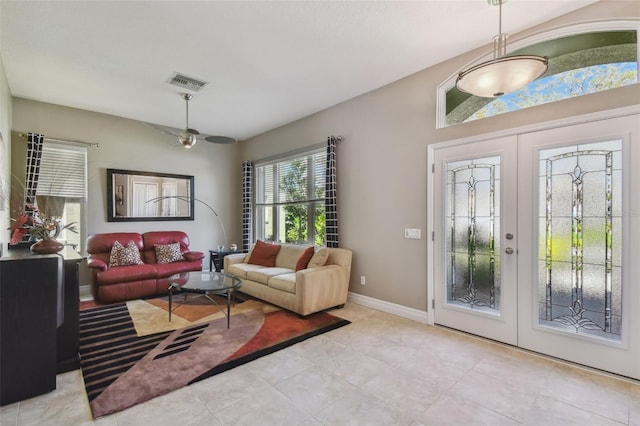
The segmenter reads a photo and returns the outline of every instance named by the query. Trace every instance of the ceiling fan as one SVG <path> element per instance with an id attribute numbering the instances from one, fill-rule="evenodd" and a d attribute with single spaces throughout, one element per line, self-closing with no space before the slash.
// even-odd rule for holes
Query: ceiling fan
<path id="1" fill-rule="evenodd" d="M 149 125 L 169 135 L 176 137 L 179 144 L 185 148 L 189 149 L 196 145 L 199 140 L 204 140 L 211 143 L 224 144 L 228 144 L 236 142 L 235 138 L 224 136 L 219 136 L 202 134 L 197 130 L 189 127 L 189 102 L 193 97 L 193 95 L 188 93 L 180 93 L 180 96 L 185 100 L 186 108 L 186 123 L 185 128 L 181 130 L 165 126 L 150 124 Z"/>

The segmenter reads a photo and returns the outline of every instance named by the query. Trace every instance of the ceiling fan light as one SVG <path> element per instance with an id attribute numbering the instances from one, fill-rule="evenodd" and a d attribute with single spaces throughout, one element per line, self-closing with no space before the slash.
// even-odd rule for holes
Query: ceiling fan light
<path id="1" fill-rule="evenodd" d="M 524 87 L 544 74 L 548 68 L 548 58 L 534 55 L 519 55 L 498 58 L 477 65 L 459 73 L 455 84 L 458 90 L 480 97 L 495 97 L 512 92 Z"/>
<path id="2" fill-rule="evenodd" d="M 195 134 L 188 133 L 182 132 L 178 137 L 178 139 L 181 145 L 185 148 L 189 149 L 193 147 L 197 142 L 197 138 Z"/>

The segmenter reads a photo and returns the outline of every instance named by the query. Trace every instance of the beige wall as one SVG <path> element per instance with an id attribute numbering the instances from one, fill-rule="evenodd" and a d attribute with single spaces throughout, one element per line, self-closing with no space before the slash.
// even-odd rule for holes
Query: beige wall
<path id="1" fill-rule="evenodd" d="M 36 132 L 52 138 L 100 143 L 100 148 L 88 148 L 88 233 L 117 232 L 142 232 L 156 230 L 183 230 L 190 235 L 192 249 L 207 253 L 206 264 L 208 268 L 208 249 L 214 248 L 223 241 L 222 230 L 214 215 L 200 203 L 195 203 L 195 221 L 132 222 L 118 223 L 106 222 L 106 168 L 112 168 L 189 175 L 195 176 L 195 196 L 215 208 L 223 221 L 228 237 L 228 243 L 241 243 L 241 227 L 239 198 L 241 170 L 238 144 L 228 145 L 219 145 L 201 142 L 190 151 L 175 145 L 172 138 L 140 122 L 119 117 L 49 104 L 13 97 L 13 132 Z M 17 150 L 24 150 L 25 139 L 15 137 L 13 143 Z M 13 173 L 24 175 L 24 164 L 21 171 L 14 163 Z"/>
<path id="2" fill-rule="evenodd" d="M 470 136 L 597 111 L 637 104 L 640 99 L 640 85 L 587 96 L 436 131 L 436 89 L 441 82 L 489 49 L 485 48 L 461 56 L 311 116 L 253 138 L 241 143 L 243 159 L 256 160 L 321 142 L 329 135 L 340 135 L 344 137 L 338 148 L 338 164 L 339 218 L 342 246 L 354 250 L 350 291 L 419 310 L 427 310 L 427 193 L 427 146 L 432 143 Z M 570 14 L 528 31 L 532 33 L 572 24 L 612 18 L 640 19 L 640 12 L 635 2 L 604 1 Z M 422 240 L 404 240 L 404 228 L 421 228 Z M 359 284 L 361 275 L 366 276 L 366 287 Z"/>
<path id="3" fill-rule="evenodd" d="M 7 81 L 2 57 L 0 55 L 0 133 L 1 137 L 0 146 L 0 229 L 5 230 L 9 225 L 9 209 L 8 204 L 10 181 L 11 133 L 12 110 L 11 93 Z M 7 245 L 9 238 L 9 233 L 5 231 L 0 233 L 0 253 L 4 253 L 7 249 Z"/>

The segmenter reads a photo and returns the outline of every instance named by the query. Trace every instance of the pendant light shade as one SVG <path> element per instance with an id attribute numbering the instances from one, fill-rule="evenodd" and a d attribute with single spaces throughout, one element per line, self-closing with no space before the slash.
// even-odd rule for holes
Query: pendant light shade
<path id="1" fill-rule="evenodd" d="M 481 63 L 459 73 L 456 82 L 456 87 L 460 90 L 481 97 L 497 97 L 517 90 L 524 87 L 544 74 L 548 68 L 548 57 L 533 55 L 522 55 L 506 56 L 507 34 L 503 34 L 501 22 L 502 12 L 502 4 L 507 0 L 488 0 L 490 4 L 498 4 L 500 8 L 500 34 L 494 38 L 494 59 Z"/>
<path id="2" fill-rule="evenodd" d="M 504 57 L 485 62 L 461 72 L 457 77 L 456 85 L 459 90 L 481 97 L 497 97 L 524 87 L 544 74 L 548 68 L 548 58 L 531 55 L 520 55 L 518 56 Z"/>

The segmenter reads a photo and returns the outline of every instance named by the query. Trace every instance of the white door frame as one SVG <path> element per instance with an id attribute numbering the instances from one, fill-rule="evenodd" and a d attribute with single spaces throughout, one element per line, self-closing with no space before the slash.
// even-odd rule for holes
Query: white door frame
<path id="1" fill-rule="evenodd" d="M 449 147 L 484 141 L 526 133 L 574 125 L 632 115 L 640 113 L 640 105 L 620 108 L 546 122 L 479 135 L 432 144 L 427 146 L 427 170 L 433 171 L 436 148 Z M 427 319 L 429 325 L 434 325 L 435 284 L 434 268 L 435 248 L 433 238 L 429 237 L 427 241 L 427 298 L 428 302 Z M 434 196 L 434 173 L 428 173 L 427 182 L 427 236 L 433 236 L 435 231 L 434 216 L 435 201 Z"/>

